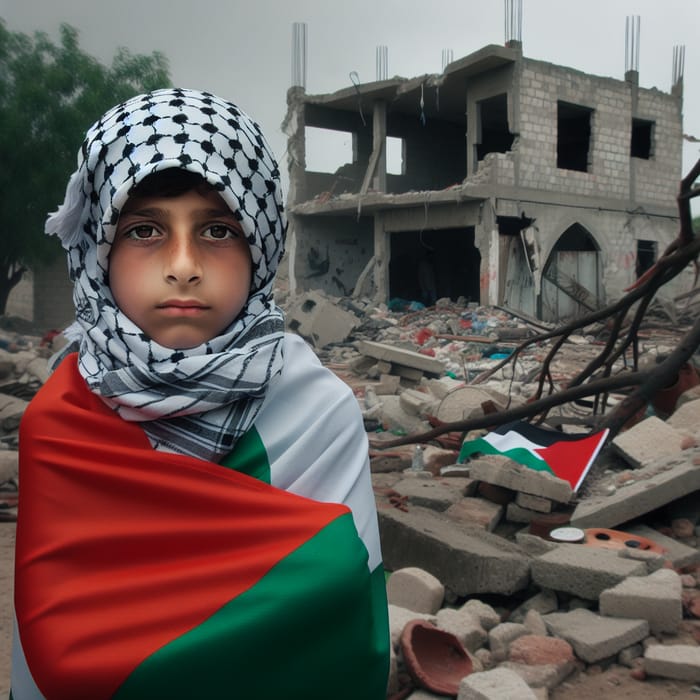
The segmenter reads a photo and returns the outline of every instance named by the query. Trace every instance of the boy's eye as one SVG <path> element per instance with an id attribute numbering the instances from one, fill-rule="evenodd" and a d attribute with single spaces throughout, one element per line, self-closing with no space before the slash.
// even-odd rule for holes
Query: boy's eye
<path id="1" fill-rule="evenodd" d="M 127 230 L 125 236 L 133 240 L 147 240 L 159 234 L 158 232 L 153 226 L 147 225 L 140 225 Z"/>
<path id="2" fill-rule="evenodd" d="M 240 232 L 233 228 L 219 224 L 215 224 L 210 226 L 203 231 L 203 237 L 218 240 L 232 239 L 240 236 Z"/>

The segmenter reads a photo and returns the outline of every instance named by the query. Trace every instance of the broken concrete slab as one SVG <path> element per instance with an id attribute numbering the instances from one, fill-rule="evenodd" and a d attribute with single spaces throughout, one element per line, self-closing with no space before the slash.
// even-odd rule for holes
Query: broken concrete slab
<path id="1" fill-rule="evenodd" d="M 395 347 L 387 344 L 363 340 L 358 343 L 358 349 L 361 354 L 398 365 L 419 370 L 428 374 L 439 376 L 444 374 L 445 366 L 443 362 L 419 353 L 413 351 Z"/>
<path id="2" fill-rule="evenodd" d="M 700 552 L 696 547 L 691 547 L 648 526 L 641 523 L 638 523 L 627 527 L 626 526 L 625 531 L 631 534 L 646 538 L 656 543 L 664 549 L 663 558 L 670 561 L 675 568 L 680 568 L 700 562 Z M 632 551 L 622 550 L 631 556 L 635 556 Z M 644 551 L 638 551 L 639 555 Z"/>
<path id="3" fill-rule="evenodd" d="M 598 527 L 612 528 L 650 512 L 690 492 L 700 489 L 700 448 L 690 448 L 679 455 L 654 461 L 635 471 L 635 482 L 625 486 L 606 496 L 591 496 L 580 502 L 571 517 L 571 525 L 580 528 Z"/>
<path id="4" fill-rule="evenodd" d="M 629 463 L 636 468 L 655 460 L 677 456 L 681 452 L 684 434 L 656 416 L 651 416 L 616 436 L 612 442 L 613 449 Z"/>
<path id="5" fill-rule="evenodd" d="M 649 633 L 649 627 L 646 620 L 630 620 L 608 617 L 604 617 L 583 608 L 564 613 L 553 613 L 542 616 L 551 634 L 565 640 L 571 644 L 577 657 L 587 663 L 594 663 L 614 656 L 623 649 L 643 640 Z"/>
<path id="6" fill-rule="evenodd" d="M 655 644 L 648 647 L 645 652 L 643 662 L 643 667 L 647 674 L 650 675 L 694 682 L 700 681 L 700 647 L 687 645 L 667 645 Z"/>
<path id="7" fill-rule="evenodd" d="M 432 415 L 439 402 L 431 394 L 414 389 L 404 389 L 399 395 L 401 407 L 408 413 L 418 416 Z"/>
<path id="8" fill-rule="evenodd" d="M 645 563 L 619 557 L 617 551 L 596 548 L 575 544 L 563 544 L 532 560 L 531 573 L 533 582 L 543 588 L 569 593 L 588 600 L 597 600 L 603 591 L 616 585 L 629 576 L 644 576 L 647 572 Z"/>
<path id="9" fill-rule="evenodd" d="M 630 576 L 615 586 L 602 592 L 599 601 L 600 615 L 621 618 L 646 619 L 653 634 L 665 632 L 676 633 L 683 617 L 681 597 L 682 588 L 680 576 L 675 571 L 668 569 L 662 569 L 645 576 Z"/>
<path id="10" fill-rule="evenodd" d="M 471 674 L 461 680 L 457 700 L 502 700 L 506 698 L 510 700 L 537 700 L 536 694 L 516 672 L 510 669 L 500 667 L 495 669 Z"/>
<path id="11" fill-rule="evenodd" d="M 539 471 L 525 467 L 507 458 L 496 455 L 488 455 L 468 461 L 472 478 L 516 491 L 520 491 L 565 504 L 570 502 L 573 492 L 571 486 L 568 482 L 553 476 L 547 472 Z"/>
<path id="12" fill-rule="evenodd" d="M 511 594 L 526 587 L 529 581 L 529 558 L 518 546 L 490 533 L 457 522 L 442 514 L 421 507 L 412 507 L 406 512 L 393 508 L 380 507 L 378 512 L 384 562 L 387 569 L 395 570 L 408 566 L 418 566 L 428 571 L 441 580 L 448 589 L 459 597 L 483 592 Z"/>
<path id="13" fill-rule="evenodd" d="M 345 341 L 359 323 L 359 319 L 352 313 L 345 310 L 333 302 L 330 298 L 315 291 L 308 291 L 294 299 L 293 303 L 287 308 L 286 315 L 287 328 L 301 336 L 315 347 L 320 348 L 330 344 Z"/>

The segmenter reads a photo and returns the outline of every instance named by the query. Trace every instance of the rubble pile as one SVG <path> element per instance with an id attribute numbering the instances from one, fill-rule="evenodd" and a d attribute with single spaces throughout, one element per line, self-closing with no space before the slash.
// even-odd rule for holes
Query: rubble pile
<path id="1" fill-rule="evenodd" d="M 460 464 L 459 453 L 463 440 L 484 434 L 444 433 L 429 444 L 382 448 L 384 441 L 424 432 L 445 423 L 495 414 L 528 402 L 549 346 L 533 343 L 512 363 L 502 364 L 519 344 L 544 330 L 543 323 L 500 309 L 442 300 L 430 309 L 399 301 L 386 305 L 310 292 L 284 303 L 289 328 L 306 338 L 322 361 L 353 388 L 371 440 L 370 458 L 386 569 L 392 644 L 392 667 L 389 695 L 417 700 L 444 696 L 430 687 L 431 666 L 445 669 L 457 648 L 465 651 L 469 671 L 449 693 L 457 698 L 564 697 L 575 675 L 621 664 L 636 679 L 671 678 L 700 687 L 700 498 L 700 382 L 693 367 L 694 382 L 666 412 L 652 408 L 597 456 L 597 479 L 576 492 L 567 481 L 520 465 L 501 455 L 477 455 Z M 47 361 L 60 339 L 0 330 L 0 520 L 14 520 L 17 501 L 17 430 L 24 407 L 48 376 Z M 551 366 L 555 389 L 563 388 L 598 352 L 607 332 L 603 325 L 568 339 Z M 641 330 L 641 362 L 653 362 L 676 347 L 681 330 L 661 321 L 650 331 Z M 549 413 L 570 431 L 587 431 L 592 406 L 584 401 Z M 422 619 L 421 646 L 410 648 L 411 622 Z M 431 662 L 422 657 L 434 634 L 440 634 Z"/>

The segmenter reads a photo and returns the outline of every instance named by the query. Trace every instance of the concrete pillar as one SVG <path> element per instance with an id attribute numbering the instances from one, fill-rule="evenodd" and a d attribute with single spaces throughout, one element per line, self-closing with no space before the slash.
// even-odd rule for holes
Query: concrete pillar
<path id="1" fill-rule="evenodd" d="M 387 303 L 389 296 L 389 260 L 390 254 L 388 238 L 389 234 L 385 232 L 383 216 L 380 212 L 374 213 L 374 274 L 375 292 L 376 296 L 375 301 L 379 303 Z"/>
<path id="2" fill-rule="evenodd" d="M 387 183 L 386 174 L 387 165 L 386 160 L 386 103 L 383 101 L 378 101 L 374 103 L 373 114 L 373 150 L 379 149 L 373 179 L 373 187 L 376 191 L 385 192 Z"/>

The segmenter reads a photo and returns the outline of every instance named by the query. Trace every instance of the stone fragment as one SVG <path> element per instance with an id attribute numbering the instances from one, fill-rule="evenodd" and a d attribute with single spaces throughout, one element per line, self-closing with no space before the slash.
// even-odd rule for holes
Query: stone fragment
<path id="1" fill-rule="evenodd" d="M 509 653 L 509 660 L 516 662 L 531 665 L 565 665 L 574 661 L 574 654 L 571 645 L 563 639 L 541 635 L 527 634 L 514 640 L 510 646 Z"/>
<path id="2" fill-rule="evenodd" d="M 535 693 L 515 671 L 501 667 L 479 673 L 473 673 L 463 679 L 460 684 L 457 700 L 505 700 L 537 700 Z"/>
<path id="3" fill-rule="evenodd" d="M 445 590 L 443 584 L 434 576 L 428 572 L 417 567 L 406 567 L 393 572 L 389 577 L 387 584 L 387 598 L 389 603 L 398 606 L 420 613 L 435 614 L 440 608 L 444 599 Z"/>
<path id="4" fill-rule="evenodd" d="M 460 483 L 445 480 L 418 478 L 410 477 L 410 469 L 403 474 L 408 475 L 393 486 L 394 490 L 401 495 L 407 497 L 409 503 L 439 511 L 445 511 L 450 505 L 460 502 L 463 497 Z"/>
<path id="5" fill-rule="evenodd" d="M 492 653 L 494 660 L 501 661 L 508 658 L 509 648 L 512 642 L 518 638 L 528 633 L 526 627 L 521 624 L 509 622 L 504 622 L 496 626 L 489 631 L 488 636 L 489 647 Z"/>
<path id="6" fill-rule="evenodd" d="M 542 616 L 538 611 L 531 609 L 526 614 L 522 623 L 531 635 L 547 636 L 547 627 L 543 620 Z"/>
<path id="7" fill-rule="evenodd" d="M 553 502 L 549 499 L 527 493 L 519 492 L 516 496 L 516 504 L 525 509 L 536 511 L 544 513 L 548 513 L 552 511 Z"/>
<path id="8" fill-rule="evenodd" d="M 454 635 L 468 651 L 474 652 L 483 646 L 488 639 L 488 634 L 482 627 L 477 617 L 467 611 L 448 608 L 443 608 L 437 612 L 437 627 Z"/>
<path id="9" fill-rule="evenodd" d="M 482 628 L 487 631 L 500 624 L 501 620 L 500 615 L 495 611 L 493 607 L 477 599 L 470 599 L 464 603 L 460 609 L 463 612 L 476 616 Z"/>

